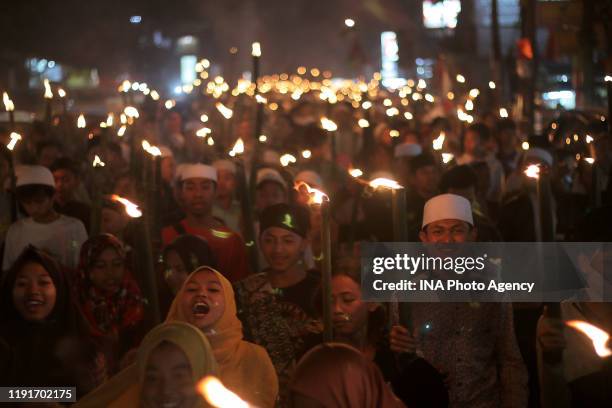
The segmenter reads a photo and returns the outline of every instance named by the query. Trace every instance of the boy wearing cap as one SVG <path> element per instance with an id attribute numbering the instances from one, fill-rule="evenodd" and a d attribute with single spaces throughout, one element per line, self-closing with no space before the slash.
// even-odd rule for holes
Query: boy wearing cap
<path id="1" fill-rule="evenodd" d="M 445 377 L 449 394 L 450 406 L 461 406 L 477 408 L 522 407 L 527 406 L 527 373 L 518 348 L 513 323 L 512 305 L 508 303 L 404 303 L 399 307 L 407 307 L 413 329 L 412 333 L 405 327 L 397 325 L 392 328 L 390 338 L 391 349 L 397 353 L 419 353 Z M 420 238 L 422 242 L 439 244 L 473 242 L 476 238 L 471 206 L 466 198 L 452 194 L 443 194 L 432 198 L 425 205 Z M 429 327 L 426 335 L 417 328 Z"/>
<path id="2" fill-rule="evenodd" d="M 206 240 L 215 254 L 218 261 L 219 271 L 225 275 L 230 281 L 234 282 L 247 276 L 249 272 L 245 245 L 239 235 L 213 216 L 213 205 L 217 188 L 217 172 L 214 167 L 202 164 L 190 164 L 181 166 L 177 187 L 179 202 L 185 214 L 185 218 L 176 224 L 168 226 L 162 230 L 162 244 L 167 245 L 180 235 L 189 234 L 199 236 Z"/>
<path id="3" fill-rule="evenodd" d="M 288 381 L 299 358 L 314 342 L 318 342 L 321 331 L 315 300 L 320 284 L 320 275 L 317 271 L 309 270 L 302 261 L 304 253 L 308 246 L 309 214 L 307 209 L 300 206 L 280 203 L 266 208 L 261 215 L 260 247 L 268 266 L 263 272 L 251 276 L 237 283 L 235 287 L 238 315 L 243 324 L 245 338 L 266 348 L 275 366 L 279 380 L 281 402 L 281 406 L 285 406 L 288 395 Z"/>
<path id="4" fill-rule="evenodd" d="M 36 247 L 47 251 L 52 255 L 63 265 L 70 268 L 77 268 L 80 248 L 87 238 L 87 233 L 82 222 L 74 218 L 59 214 L 53 209 L 53 197 L 55 193 L 55 184 L 53 176 L 50 170 L 42 166 L 22 166 L 16 169 L 17 180 L 16 185 L 17 199 L 29 217 L 21 219 L 11 225 L 6 236 L 3 263 L 2 267 L 3 271 L 8 270 L 25 247 L 30 244 Z"/>

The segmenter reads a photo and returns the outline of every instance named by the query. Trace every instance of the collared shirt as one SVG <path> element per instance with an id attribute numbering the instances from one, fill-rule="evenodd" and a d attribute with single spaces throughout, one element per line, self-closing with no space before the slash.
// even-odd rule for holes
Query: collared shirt
<path id="1" fill-rule="evenodd" d="M 448 376 L 450 407 L 476 408 L 523 407 L 527 406 L 527 372 L 518 348 L 513 325 L 512 307 L 510 303 L 414 303 L 409 306 L 414 327 L 423 329 L 427 323 L 429 328 L 421 337 L 419 351 L 425 359 L 442 373 Z"/>

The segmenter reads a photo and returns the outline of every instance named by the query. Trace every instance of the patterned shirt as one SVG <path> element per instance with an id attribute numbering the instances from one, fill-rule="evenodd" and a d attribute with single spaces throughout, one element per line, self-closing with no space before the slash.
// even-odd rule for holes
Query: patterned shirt
<path id="1" fill-rule="evenodd" d="M 426 327 L 421 337 L 419 351 L 427 361 L 447 376 L 450 403 L 450 407 L 490 408 L 527 406 L 527 372 L 517 345 L 513 324 L 512 305 L 507 303 L 414 303 L 409 305 L 413 326 L 422 330 Z"/>
<path id="2" fill-rule="evenodd" d="M 288 383 L 299 358 L 319 339 L 322 328 L 320 321 L 315 316 L 314 300 L 319 288 L 320 278 L 317 272 L 309 272 L 305 279 L 292 286 L 284 288 L 272 288 L 265 272 L 253 275 L 235 284 L 235 292 L 239 318 L 242 322 L 245 339 L 262 346 L 266 349 L 276 369 L 279 381 L 279 390 L 280 406 L 288 406 Z"/>

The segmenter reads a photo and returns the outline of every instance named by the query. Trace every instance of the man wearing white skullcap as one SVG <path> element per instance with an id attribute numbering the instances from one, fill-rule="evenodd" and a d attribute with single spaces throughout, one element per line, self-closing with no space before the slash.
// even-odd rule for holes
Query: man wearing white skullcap
<path id="1" fill-rule="evenodd" d="M 418 351 L 423 358 L 438 369 L 443 376 L 447 376 L 446 382 L 449 398 L 449 406 L 490 407 L 527 407 L 527 372 L 517 345 L 513 322 L 512 304 L 506 303 L 481 303 L 476 307 L 469 303 L 440 303 L 422 303 L 400 304 L 400 316 L 409 316 L 409 321 L 401 321 L 405 325 L 411 324 L 412 332 L 404 325 L 393 325 L 390 336 L 391 350 L 397 353 L 407 353 L 414 354 Z M 427 243 L 464 243 L 474 241 L 476 236 L 471 206 L 466 198 L 452 194 L 442 194 L 429 199 L 424 207 L 420 240 Z M 429 327 L 426 337 L 418 328 Z"/>
<path id="2" fill-rule="evenodd" d="M 425 203 L 423 215 L 422 228 L 419 236 L 422 242 L 441 243 L 458 243 L 475 241 L 476 237 L 471 205 L 467 199 L 461 196 L 453 194 L 442 194 L 432 198 Z"/>
<path id="3" fill-rule="evenodd" d="M 213 211 L 213 215 L 224 221 L 229 228 L 235 231 L 240 231 L 241 206 L 236 196 L 237 179 L 236 176 L 236 164 L 229 160 L 224 159 L 213 162 L 213 166 L 217 171 L 217 194 Z"/>
<path id="4" fill-rule="evenodd" d="M 2 271 L 8 270 L 24 249 L 29 245 L 33 245 L 48 252 L 53 256 L 63 265 L 69 268 L 77 268 L 80 247 L 87 238 L 86 230 L 82 222 L 75 218 L 59 214 L 53 208 L 53 199 L 55 192 L 55 183 L 53 175 L 48 168 L 41 166 L 18 166 L 15 170 L 16 178 L 16 193 L 18 201 L 25 210 L 28 216 L 20 219 L 11 225 L 6 235 Z"/>
<path id="5" fill-rule="evenodd" d="M 247 276 L 249 272 L 245 245 L 241 237 L 213 215 L 213 206 L 216 194 L 218 177 L 216 168 L 208 165 L 198 163 L 182 165 L 177 175 L 177 194 L 180 205 L 185 215 L 183 220 L 175 224 L 168 226 L 162 230 L 163 245 L 167 245 L 180 235 L 189 234 L 202 237 L 207 241 L 216 257 L 218 269 L 232 282 L 239 280 Z"/>

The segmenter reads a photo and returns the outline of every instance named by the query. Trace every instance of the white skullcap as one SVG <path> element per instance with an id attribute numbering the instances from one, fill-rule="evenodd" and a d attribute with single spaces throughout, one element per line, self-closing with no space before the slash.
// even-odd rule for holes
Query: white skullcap
<path id="1" fill-rule="evenodd" d="M 225 159 L 221 159 L 214 162 L 213 161 L 213 166 L 218 170 L 216 171 L 224 170 L 229 172 L 233 174 L 236 174 L 237 170 L 236 164 L 230 160 Z"/>
<path id="2" fill-rule="evenodd" d="M 539 161 L 543 162 L 549 166 L 553 166 L 553 156 L 547 150 L 537 147 L 530 147 L 525 153 L 525 159 L 535 159 Z"/>
<path id="3" fill-rule="evenodd" d="M 49 169 L 43 166 L 35 165 L 24 165 L 15 167 L 16 183 L 16 187 L 31 185 L 43 185 L 51 187 L 55 190 L 55 183 L 53 175 Z"/>
<path id="4" fill-rule="evenodd" d="M 403 143 L 396 146 L 394 150 L 394 158 L 405 157 L 412 157 L 420 155 L 422 152 L 422 148 L 419 144 L 413 143 Z"/>
<path id="5" fill-rule="evenodd" d="M 425 203 L 423 217 L 422 228 L 433 222 L 442 220 L 451 219 L 464 221 L 474 226 L 471 204 L 467 199 L 461 196 L 453 194 L 441 194 L 432 198 Z"/>
<path id="6" fill-rule="evenodd" d="M 217 182 L 217 171 L 214 167 L 198 163 L 196 164 L 186 164 L 180 165 L 177 169 L 177 181 L 183 181 L 188 179 L 201 178 L 208 179 Z"/>
<path id="7" fill-rule="evenodd" d="M 158 146 L 158 147 L 161 153 L 161 158 L 175 157 L 174 156 L 172 150 L 167 146 L 163 145 Z"/>
<path id="8" fill-rule="evenodd" d="M 319 188 L 323 188 L 323 182 L 319 174 L 313 171 L 309 170 L 303 170 L 296 175 L 295 180 L 297 182 L 303 182 L 307 184 L 312 187 Z"/>
<path id="9" fill-rule="evenodd" d="M 287 190 L 287 183 L 277 170 L 270 168 L 262 168 L 257 172 L 256 185 L 258 186 L 262 183 L 268 181 L 275 182 L 281 184 L 284 189 Z"/>

